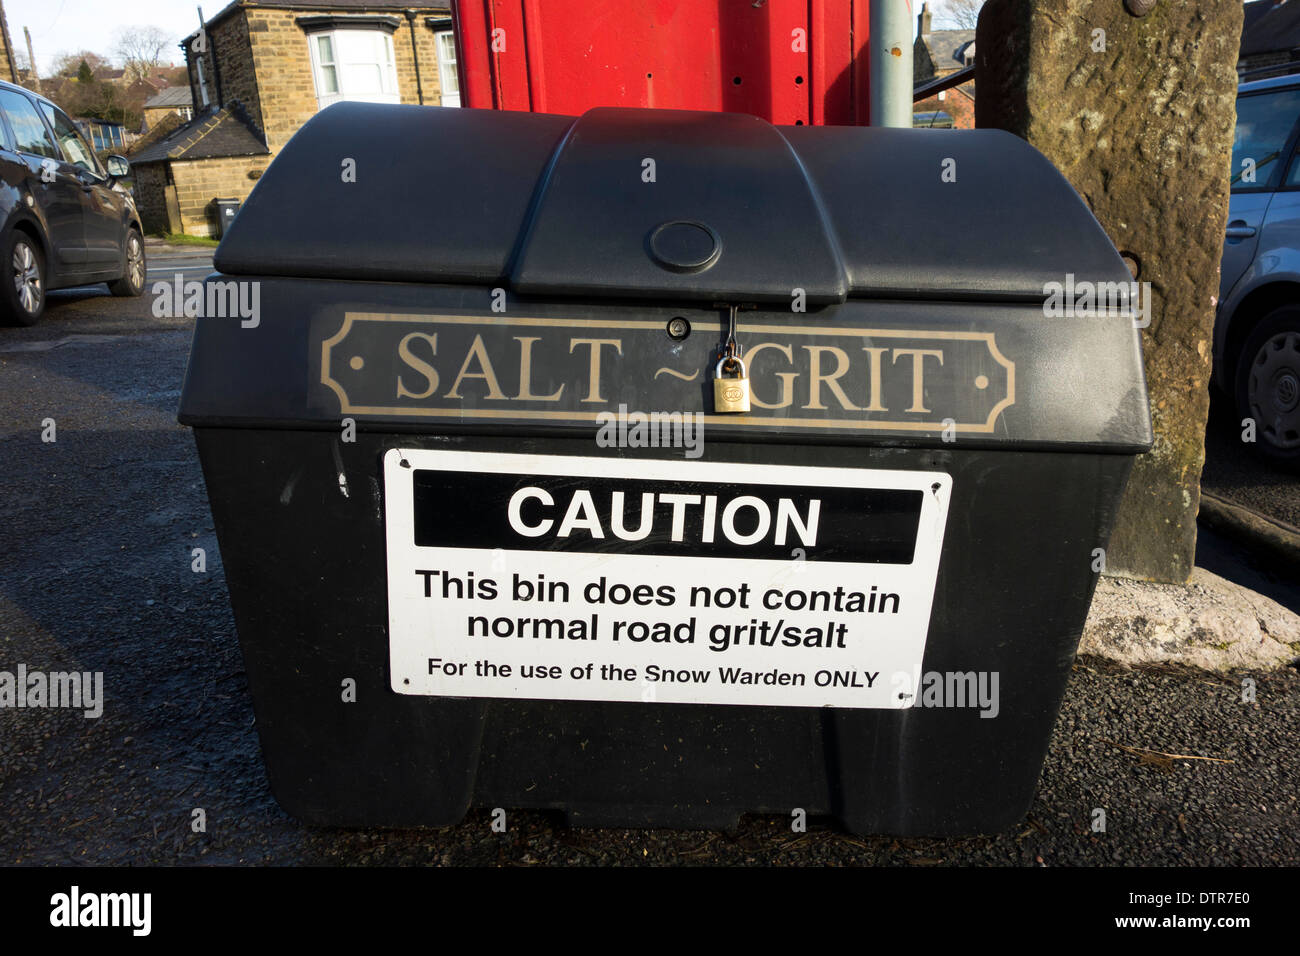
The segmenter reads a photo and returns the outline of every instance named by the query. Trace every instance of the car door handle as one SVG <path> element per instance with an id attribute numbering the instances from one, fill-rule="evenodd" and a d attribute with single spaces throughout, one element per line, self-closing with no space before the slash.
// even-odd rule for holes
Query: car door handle
<path id="1" fill-rule="evenodd" d="M 1226 238 L 1240 239 L 1252 237 L 1256 234 L 1256 228 L 1248 225 L 1243 220 L 1237 220 L 1228 224 L 1225 233 Z"/>

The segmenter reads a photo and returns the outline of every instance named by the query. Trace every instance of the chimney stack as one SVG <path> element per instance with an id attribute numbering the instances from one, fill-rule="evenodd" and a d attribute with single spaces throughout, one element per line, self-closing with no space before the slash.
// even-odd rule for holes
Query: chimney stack
<path id="1" fill-rule="evenodd" d="M 921 36 L 928 36 L 931 32 L 931 14 L 929 8 L 928 2 L 923 2 L 920 15 L 918 17 L 918 34 Z"/>

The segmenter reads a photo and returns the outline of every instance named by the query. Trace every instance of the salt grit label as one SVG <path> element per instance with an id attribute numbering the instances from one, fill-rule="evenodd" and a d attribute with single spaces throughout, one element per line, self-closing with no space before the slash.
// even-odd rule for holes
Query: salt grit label
<path id="1" fill-rule="evenodd" d="M 391 685 L 397 693 L 438 696 L 889 708 L 910 707 L 889 678 L 921 670 L 952 482 L 946 473 L 395 449 L 384 457 Z"/>
<path id="2" fill-rule="evenodd" d="M 680 343 L 668 339 L 661 321 L 628 318 L 578 319 L 493 315 L 419 315 L 347 312 L 340 327 L 319 344 L 319 408 L 351 416 L 573 427 L 590 426 L 620 407 L 702 411 L 707 425 L 753 432 L 774 429 L 841 434 L 912 433 L 994 434 L 1002 413 L 1016 403 L 1015 363 L 1002 353 L 992 331 L 895 329 L 787 323 L 749 314 L 743 319 L 744 352 L 751 392 L 750 413 L 712 415 L 701 388 L 716 367 L 718 321 L 692 319 L 693 334 Z"/>

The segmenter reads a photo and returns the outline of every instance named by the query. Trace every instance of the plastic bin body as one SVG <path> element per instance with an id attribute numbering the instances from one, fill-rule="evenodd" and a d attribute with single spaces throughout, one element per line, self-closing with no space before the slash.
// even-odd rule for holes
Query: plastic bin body
<path id="1" fill-rule="evenodd" d="M 217 228 L 217 237 L 222 238 L 228 230 L 235 217 L 239 212 L 240 204 L 239 199 L 226 199 L 216 198 L 212 200 L 216 218 Z"/>
<path id="2" fill-rule="evenodd" d="M 1125 282 L 1127 269 L 1066 182 L 1030 147 L 1001 133 L 772 128 L 750 118 L 599 110 L 581 119 L 398 107 L 333 107 L 311 122 L 271 165 L 217 256 L 218 282 L 257 282 L 260 316 L 198 319 L 180 420 L 194 426 L 273 793 L 286 810 L 311 824 L 355 826 L 453 825 L 471 805 L 560 809 L 577 825 L 730 827 L 743 812 L 826 814 L 857 833 L 952 834 L 998 831 L 1028 809 L 1095 584 L 1096 549 L 1104 548 L 1134 456 L 1151 442 L 1138 336 L 1131 317 L 1045 318 L 1044 278 Z M 394 692 L 390 664 L 385 457 L 393 448 L 684 462 L 681 449 L 596 447 L 594 414 L 619 407 L 704 412 L 703 463 L 807 468 L 942 474 L 952 483 L 921 667 L 924 672 L 997 674 L 996 716 L 968 707 L 873 708 L 425 696 Z M 795 357 L 824 348 L 944 348 L 949 377 L 933 379 L 914 414 L 905 382 L 886 387 L 887 415 L 846 409 L 826 390 L 826 410 L 756 408 L 743 418 L 714 415 L 708 380 L 655 372 L 713 369 L 728 300 L 756 306 L 738 314 L 755 395 L 775 405 L 786 366 L 751 352 L 758 339 L 783 336 Z M 451 191 L 385 207 L 356 181 L 306 208 L 297 204 L 334 187 L 317 161 L 323 141 L 354 136 L 358 171 L 397 141 L 415 151 L 424 135 L 459 140 L 464 149 L 442 157 Z M 716 265 L 690 273 L 661 267 L 650 254 L 655 224 L 691 218 L 722 237 Z M 493 359 L 504 393 L 549 395 L 561 380 L 575 383 L 560 403 L 492 402 L 482 381 L 444 397 L 472 335 Z M 401 398 L 403 335 L 437 335 L 442 387 L 425 399 Z M 577 390 L 583 366 L 551 339 L 595 334 L 621 336 L 621 352 L 607 351 L 599 404 Z M 519 381 L 521 337 L 539 350 L 530 391 Z M 940 212 L 974 224 L 963 242 L 939 229 Z M 962 186 L 945 194 L 938 173 L 955 152 Z M 490 506 L 472 492 L 448 506 L 447 519 Z M 659 195 L 638 178 L 643 157 L 658 157 Z M 692 324 L 682 341 L 665 331 L 679 317 Z M 356 703 L 341 702 L 341 681 L 356 680 Z M 808 310 L 791 311 L 790 289 L 802 288 Z M 993 187 L 1005 178 L 1018 184 L 1019 202 Z M 720 560 L 719 573 L 744 575 L 744 563 Z M 375 232 L 357 235 L 363 207 Z M 355 441 L 343 441 L 344 418 L 355 422 Z M 806 390 L 811 365 L 791 380 Z"/>

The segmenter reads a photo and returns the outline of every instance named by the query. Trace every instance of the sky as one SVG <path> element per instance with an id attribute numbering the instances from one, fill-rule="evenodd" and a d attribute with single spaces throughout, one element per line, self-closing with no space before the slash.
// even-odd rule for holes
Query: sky
<path id="1" fill-rule="evenodd" d="M 3 0 L 10 36 L 16 52 L 26 50 L 23 28 L 29 28 L 39 72 L 47 76 L 55 59 L 61 54 L 87 49 L 112 58 L 115 36 L 121 28 L 131 26 L 156 26 L 174 35 L 175 43 L 198 28 L 198 15 L 195 0 Z M 225 7 L 230 0 L 201 0 L 205 16 L 211 17 Z M 180 64 L 184 60 L 178 47 L 172 47 L 170 54 L 173 63 Z"/>
<path id="2" fill-rule="evenodd" d="M 47 76 L 59 54 L 88 49 L 114 59 L 115 34 L 124 26 L 148 25 L 157 26 L 174 35 L 176 43 L 198 27 L 198 15 L 195 0 L 4 0 L 10 35 L 16 51 L 25 51 L 24 25 L 30 30 L 39 72 Z M 210 18 L 226 6 L 230 0 L 202 0 L 205 17 Z M 173 48 L 173 63 L 184 62 L 179 49 Z M 912 4 L 918 11 L 921 3 L 917 0 Z"/>
<path id="3" fill-rule="evenodd" d="M 88 49 L 113 58 L 114 35 L 124 26 L 146 25 L 157 26 L 174 35 L 176 43 L 198 27 L 196 3 L 191 0 L 3 0 L 11 38 L 17 52 L 25 49 L 24 26 L 30 29 L 38 68 L 43 75 L 48 73 L 59 54 Z M 226 6 L 230 0 L 204 0 L 204 15 L 210 18 Z M 942 0 L 930 3 L 938 26 L 942 17 Z M 173 47 L 173 63 L 183 63 L 180 50 Z M 920 0 L 913 0 L 914 11 L 920 11 Z"/>

